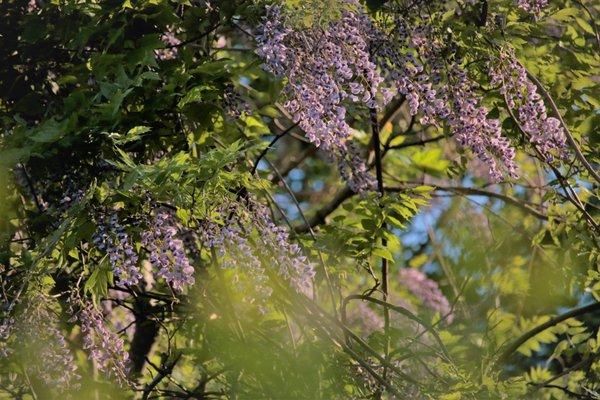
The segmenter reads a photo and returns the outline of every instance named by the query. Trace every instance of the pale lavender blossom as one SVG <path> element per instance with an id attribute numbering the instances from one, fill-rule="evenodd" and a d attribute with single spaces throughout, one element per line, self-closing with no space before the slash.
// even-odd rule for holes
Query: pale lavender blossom
<path id="1" fill-rule="evenodd" d="M 257 36 L 257 53 L 265 62 L 265 68 L 274 74 L 286 78 L 285 92 L 287 99 L 284 106 L 311 142 L 337 160 L 342 169 L 344 178 L 359 177 L 356 182 L 349 181 L 353 190 L 361 191 L 369 189 L 366 167 L 356 159 L 355 154 L 348 155 L 347 144 L 351 137 L 351 129 L 346 120 L 346 102 L 361 104 L 369 108 L 379 108 L 378 97 L 383 105 L 391 99 L 393 92 L 383 86 L 383 78 L 376 66 L 371 60 L 370 49 L 370 39 L 373 28 L 371 21 L 356 0 L 346 0 L 352 7 L 352 11 L 344 8 L 339 19 L 331 21 L 325 28 L 317 27 L 299 30 L 287 27 L 281 8 L 277 6 L 270 6 Z M 361 170 L 347 172 L 356 166 Z"/>
<path id="2" fill-rule="evenodd" d="M 106 223 L 103 216 L 93 238 L 93 243 L 99 250 L 107 253 L 114 274 L 121 284 L 126 285 L 136 285 L 142 277 L 141 271 L 137 265 L 138 260 L 138 256 L 134 249 L 129 236 L 122 225 L 119 222 L 117 214 L 112 214 Z"/>
<path id="3" fill-rule="evenodd" d="M 523 10 L 523 11 L 531 13 L 536 19 L 539 17 L 542 11 L 548 4 L 548 0 L 516 0 L 517 7 Z"/>
<path id="4" fill-rule="evenodd" d="M 401 284 L 405 287 L 427 307 L 435 311 L 439 312 L 441 316 L 446 318 L 445 320 L 450 324 L 453 320 L 453 316 L 450 305 L 447 299 L 441 291 L 437 283 L 429 278 L 420 270 L 413 268 L 404 268 L 399 270 L 399 279 Z"/>
<path id="5" fill-rule="evenodd" d="M 298 244 L 291 242 L 287 229 L 283 227 L 276 225 L 271 218 L 269 210 L 264 206 L 256 202 L 252 202 L 251 207 L 255 220 L 260 239 L 276 260 L 279 268 L 279 274 L 290 281 L 291 285 L 300 293 L 311 294 L 315 272 L 314 266 L 302 252 L 301 248 Z"/>
<path id="6" fill-rule="evenodd" d="M 16 319 L 12 320 L 13 325 L 11 329 L 15 335 L 19 346 L 10 350 L 11 353 L 24 352 L 22 355 L 32 360 L 25 366 L 29 373 L 35 375 L 48 386 L 60 391 L 76 388 L 80 377 L 77 373 L 77 366 L 73 355 L 63 334 L 59 328 L 59 322 L 56 316 L 48 307 L 48 300 L 40 295 L 35 295 Z"/>
<path id="7" fill-rule="evenodd" d="M 367 191 L 371 191 L 376 189 L 377 182 L 373 175 L 369 173 L 368 168 L 357 146 L 352 142 L 348 142 L 346 149 L 346 153 L 340 156 L 338 160 L 338 167 L 341 175 L 353 192 L 358 193 L 362 193 Z"/>
<path id="8" fill-rule="evenodd" d="M 183 241 L 177 237 L 178 229 L 173 218 L 169 213 L 162 211 L 158 211 L 149 229 L 142 234 L 142 243 L 150 253 L 149 261 L 154 267 L 158 268 L 156 275 L 162 277 L 178 291 L 182 291 L 187 286 L 193 285 L 195 281 L 194 276 L 194 269 L 189 261 Z"/>
<path id="9" fill-rule="evenodd" d="M 525 69 L 519 62 L 511 50 L 507 50 L 500 53 L 498 62 L 493 62 L 490 66 L 490 73 L 493 85 L 500 85 L 500 93 L 504 96 L 507 106 L 513 111 L 521 127 L 533 145 L 547 161 L 552 161 L 555 156 L 562 158 L 566 155 L 566 135 L 560 123 L 556 118 L 548 116 L 545 104 L 537 90 L 537 86 L 530 80 Z"/>
<path id="10" fill-rule="evenodd" d="M 101 311 L 95 308 L 93 304 L 87 302 L 82 306 L 81 310 L 77 312 L 76 318 L 81 324 L 81 329 L 83 336 L 83 348 L 89 352 L 89 356 L 98 370 L 106 373 L 110 376 L 114 376 L 119 382 L 124 383 L 128 382 L 127 375 L 128 370 L 129 356 L 124 347 L 124 341 L 107 327 Z"/>
<path id="11" fill-rule="evenodd" d="M 358 326 L 366 337 L 375 332 L 380 331 L 384 328 L 384 319 L 365 302 L 360 301 L 355 306 L 348 311 L 348 320 L 352 326 Z"/>
<path id="12" fill-rule="evenodd" d="M 244 218 L 236 207 L 226 207 L 223 215 L 232 215 L 231 219 L 225 226 L 212 221 L 205 221 L 202 227 L 201 235 L 201 239 L 205 247 L 215 250 L 221 267 L 229 269 L 241 268 L 248 276 L 251 280 L 254 297 L 248 300 L 261 302 L 270 297 L 272 290 L 268 285 L 267 273 L 259 255 L 247 236 L 239 226 L 240 218 Z"/>
<path id="13" fill-rule="evenodd" d="M 515 161 L 515 151 L 508 140 L 501 135 L 500 120 L 487 117 L 488 110 L 480 104 L 480 98 L 475 93 L 475 87 L 458 61 L 448 62 L 445 53 L 448 45 L 441 40 L 430 25 L 411 25 L 399 16 L 396 21 L 395 40 L 391 41 L 384 34 L 374 35 L 377 49 L 375 56 L 381 68 L 388 72 L 390 79 L 395 82 L 398 92 L 405 95 L 411 115 L 421 114 L 420 123 L 440 126 L 445 122 L 454 137 L 461 146 L 471 150 L 479 160 L 486 164 L 492 181 L 502 180 L 506 176 L 517 177 L 517 167 Z"/>
<path id="14" fill-rule="evenodd" d="M 165 44 L 165 47 L 161 49 L 156 49 L 155 52 L 156 58 L 163 61 L 172 60 L 178 57 L 178 50 L 177 46 L 181 44 L 181 40 L 177 38 L 171 28 L 170 28 L 160 36 L 161 41 Z"/>
<path id="15" fill-rule="evenodd" d="M 488 166 L 490 179 L 495 182 L 502 181 L 505 172 L 512 178 L 517 178 L 517 167 L 515 161 L 515 152 L 508 139 L 502 136 L 500 122 L 496 119 L 487 118 L 488 109 L 479 104 L 464 70 L 455 65 L 449 74 L 455 83 L 450 88 L 452 100 L 452 111 L 447 121 L 454 133 L 455 138 L 461 146 L 470 148 L 479 159 Z"/>
<path id="16" fill-rule="evenodd" d="M 293 286 L 298 292 L 306 294 L 312 292 L 312 281 L 315 274 L 314 267 L 297 244 L 292 242 L 286 229 L 275 224 L 272 219 L 266 207 L 252 200 L 248 200 L 245 207 L 239 204 L 233 204 L 223 207 L 221 214 L 230 216 L 225 224 L 221 224 L 214 221 L 205 221 L 202 227 L 201 240 L 206 247 L 214 249 L 217 253 L 223 266 L 231 268 L 241 266 L 248 272 L 257 288 L 264 294 L 264 298 L 269 297 L 271 291 L 267 285 L 267 277 L 265 262 L 276 267 L 276 272 Z M 251 239 L 252 228 L 244 231 L 241 227 L 255 227 L 257 239 Z"/>

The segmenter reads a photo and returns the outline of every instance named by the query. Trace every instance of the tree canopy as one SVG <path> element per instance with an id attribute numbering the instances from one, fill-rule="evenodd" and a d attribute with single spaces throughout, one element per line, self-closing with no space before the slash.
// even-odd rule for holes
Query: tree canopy
<path id="1" fill-rule="evenodd" d="M 600 63 L 599 2 L 592 0 L 5 0 L 0 2 L 0 308 L 0 398 L 13 399 L 559 399 L 600 399 Z"/>

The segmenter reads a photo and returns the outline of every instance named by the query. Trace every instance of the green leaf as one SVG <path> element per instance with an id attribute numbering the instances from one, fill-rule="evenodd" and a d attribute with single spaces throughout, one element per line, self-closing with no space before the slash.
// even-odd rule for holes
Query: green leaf
<path id="1" fill-rule="evenodd" d="M 578 17 L 575 19 L 578 25 L 586 32 L 593 35 L 595 34 L 594 30 L 590 24 L 585 20 L 581 18 Z"/>
<path id="2" fill-rule="evenodd" d="M 31 148 L 25 147 L 27 148 L 16 148 L 8 149 L 0 151 L 0 165 L 11 166 L 20 162 L 26 161 L 29 157 L 31 152 Z"/>
<path id="3" fill-rule="evenodd" d="M 136 126 L 128 131 L 125 136 L 120 136 L 112 140 L 117 144 L 120 145 L 135 141 L 140 140 L 143 134 L 151 131 L 151 128 L 147 126 Z"/>
<path id="4" fill-rule="evenodd" d="M 570 7 L 572 8 L 566 8 L 562 9 L 551 15 L 551 19 L 552 18 L 556 20 L 563 21 L 570 18 L 571 17 L 579 14 L 579 10 L 576 8 Z"/>
<path id="5" fill-rule="evenodd" d="M 36 142 L 47 143 L 51 143 L 56 141 L 60 139 L 64 134 L 64 126 L 53 119 L 47 121 L 37 129 L 35 134 L 30 139 Z"/>
<path id="6" fill-rule="evenodd" d="M 194 102 L 198 102 L 202 100 L 202 93 L 211 88 L 205 85 L 202 85 L 191 88 L 178 103 L 178 107 L 181 108 L 185 107 L 188 104 Z"/>
<path id="7" fill-rule="evenodd" d="M 108 295 L 108 287 L 113 284 L 113 274 L 106 256 L 101 261 L 98 267 L 95 268 L 85 284 L 84 287 L 85 292 L 91 294 L 95 302 Z"/>
<path id="8" fill-rule="evenodd" d="M 372 254 L 379 257 L 386 259 L 392 262 L 394 262 L 393 254 L 386 248 L 385 248 L 378 247 L 373 249 Z"/>

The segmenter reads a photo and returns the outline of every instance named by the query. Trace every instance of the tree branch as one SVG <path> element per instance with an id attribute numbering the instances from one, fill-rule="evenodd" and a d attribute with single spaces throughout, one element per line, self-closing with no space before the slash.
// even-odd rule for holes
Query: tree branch
<path id="1" fill-rule="evenodd" d="M 334 198 L 326 205 L 318 210 L 312 217 L 308 218 L 308 224 L 305 223 L 296 228 L 295 227 L 295 232 L 300 234 L 308 232 L 308 230 L 324 223 L 325 223 L 326 217 L 332 213 L 346 200 L 350 198 L 356 194 L 346 185 L 342 190 L 338 192 Z"/>
<path id="2" fill-rule="evenodd" d="M 507 361 L 518 348 L 530 339 L 547 329 L 560 323 L 570 318 L 594 312 L 600 311 L 600 301 L 580 308 L 575 309 L 563 314 L 550 319 L 550 320 L 534 328 L 522 335 L 511 343 L 507 345 L 500 355 L 497 360 L 497 364 L 501 364 Z"/>
<path id="3" fill-rule="evenodd" d="M 151 382 L 147 384 L 143 391 L 142 399 L 146 400 L 150 394 L 159 383 L 166 377 L 171 374 L 175 366 L 181 357 L 182 354 L 178 354 L 174 360 L 168 364 L 164 368 L 160 368 L 153 364 L 150 360 L 146 358 L 146 360 L 158 373 Z"/>
<path id="4" fill-rule="evenodd" d="M 433 190 L 439 191 L 460 193 L 466 195 L 475 195 L 498 199 L 515 206 L 542 220 L 548 220 L 548 216 L 542 213 L 534 208 L 514 197 L 500 193 L 485 190 L 477 188 L 453 186 L 440 186 L 436 185 Z M 386 190 L 396 192 L 405 191 L 411 187 L 404 186 L 402 187 L 391 187 Z"/>
<path id="5" fill-rule="evenodd" d="M 254 163 L 251 173 L 253 175 L 255 174 L 259 164 L 262 159 L 277 141 L 292 131 L 298 124 L 299 123 L 295 123 L 289 127 L 285 130 L 277 135 L 275 137 L 269 144 L 259 155 Z"/>

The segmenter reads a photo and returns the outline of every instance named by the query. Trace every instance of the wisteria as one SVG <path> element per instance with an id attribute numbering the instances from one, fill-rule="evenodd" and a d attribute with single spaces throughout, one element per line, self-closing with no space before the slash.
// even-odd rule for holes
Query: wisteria
<path id="1" fill-rule="evenodd" d="M 131 295 L 123 290 L 109 289 L 107 298 L 102 301 L 101 308 L 101 312 L 110 323 L 114 330 L 118 332 L 127 334 L 128 338 L 132 339 L 134 331 L 135 321 L 135 315 L 131 308 L 122 306 L 125 302 L 131 299 Z"/>
<path id="2" fill-rule="evenodd" d="M 247 298 L 251 302 L 255 302 L 260 303 L 270 297 L 272 290 L 267 283 L 267 275 L 263 264 L 253 245 L 242 230 L 238 224 L 239 220 L 236 214 L 236 207 L 227 207 L 233 218 L 224 226 L 219 224 L 214 221 L 205 221 L 201 229 L 201 239 L 204 245 L 208 248 L 215 251 L 220 263 L 220 267 L 230 269 L 241 268 L 244 273 L 249 277 L 251 282 L 253 295 Z"/>
<path id="3" fill-rule="evenodd" d="M 548 0 L 516 0 L 517 6 L 524 11 L 533 14 L 534 18 L 538 18 L 542 11 L 548 4 Z"/>
<path id="4" fill-rule="evenodd" d="M 405 95 L 411 115 L 422 114 L 420 123 L 441 126 L 445 121 L 451 133 L 460 145 L 471 150 L 488 168 L 490 180 L 499 182 L 506 176 L 517 178 L 517 167 L 514 160 L 515 152 L 508 139 L 501 135 L 500 120 L 487 117 L 488 109 L 480 104 L 481 100 L 475 93 L 475 87 L 460 64 L 459 60 L 446 60 L 445 52 L 449 44 L 442 41 L 431 26 L 424 25 L 411 26 L 405 19 L 397 18 L 396 41 L 392 43 L 382 34 L 376 36 L 378 41 L 376 57 L 381 68 L 388 71 L 390 79 L 396 82 L 398 92 Z"/>
<path id="5" fill-rule="evenodd" d="M 269 212 L 268 208 L 261 204 L 255 202 L 251 205 L 260 239 L 274 256 L 278 263 L 279 268 L 279 272 L 284 278 L 289 279 L 292 285 L 298 291 L 305 294 L 309 294 L 312 290 L 313 279 L 315 275 L 314 265 L 302 254 L 302 250 L 298 244 L 291 241 L 287 229 L 274 223 Z"/>
<path id="6" fill-rule="evenodd" d="M 35 360 L 26 365 L 27 370 L 47 385 L 60 391 L 71 389 L 77 387 L 80 377 L 77 372 L 77 367 L 73 355 L 59 326 L 58 320 L 52 311 L 48 307 L 52 303 L 40 295 L 35 295 L 29 300 L 27 305 L 16 318 L 8 320 L 8 324 L 0 327 L 0 335 L 7 338 L 9 334 L 15 334 L 15 339 L 20 345 L 18 349 L 4 348 L 6 355 L 17 352 L 25 352 L 19 356 Z"/>
<path id="7" fill-rule="evenodd" d="M 134 285 L 138 283 L 142 277 L 141 271 L 138 266 L 138 256 L 133 247 L 131 239 L 123 227 L 119 222 L 117 214 L 112 214 L 107 221 L 102 217 L 93 238 L 93 242 L 98 249 L 107 253 L 114 274 L 122 285 Z"/>
<path id="8" fill-rule="evenodd" d="M 490 73 L 493 85 L 500 85 L 500 93 L 504 96 L 508 108 L 514 112 L 519 124 L 534 146 L 547 161 L 552 161 L 555 156 L 564 157 L 566 146 L 566 137 L 559 120 L 548 116 L 546 106 L 535 85 L 529 78 L 525 69 L 517 59 L 512 51 L 508 50 L 500 53 L 499 60 L 492 62 L 490 66 Z"/>
<path id="9" fill-rule="evenodd" d="M 437 283 L 429 278 L 420 270 L 413 268 L 404 268 L 399 270 L 399 282 L 405 287 L 427 307 L 435 311 L 439 312 L 442 317 L 450 324 L 454 319 L 449 302 L 440 289 Z"/>
<path id="10" fill-rule="evenodd" d="M 296 243 L 292 243 L 286 229 L 274 223 L 267 208 L 253 200 L 249 200 L 246 208 L 235 204 L 225 207 L 230 216 L 224 226 L 212 221 L 205 221 L 202 232 L 202 239 L 205 246 L 213 248 L 222 256 L 228 253 L 228 258 L 223 261 L 225 267 L 241 266 L 249 272 L 256 285 L 262 288 L 266 298 L 270 295 L 270 290 L 266 285 L 267 277 L 263 258 L 266 257 L 275 262 L 279 275 L 288 280 L 298 292 L 306 294 L 310 293 L 312 289 L 312 281 L 315 274 L 314 267 Z M 255 227 L 257 234 L 256 242 L 252 242 L 249 237 L 251 229 L 245 231 L 241 227 Z"/>
<path id="11" fill-rule="evenodd" d="M 351 325 L 360 327 L 363 334 L 367 336 L 374 332 L 380 331 L 384 326 L 384 318 L 374 310 L 365 302 L 357 302 L 356 306 L 349 311 L 348 320 Z"/>
<path id="12" fill-rule="evenodd" d="M 504 170 L 512 179 L 517 177 L 517 167 L 515 161 L 515 152 L 508 139 L 502 136 L 501 131 L 500 120 L 487 118 L 488 109 L 480 105 L 473 92 L 473 88 L 467 77 L 465 72 L 454 64 L 450 75 L 454 82 L 450 89 L 452 100 L 452 111 L 448 119 L 448 123 L 454 133 L 456 139 L 462 146 L 470 148 L 479 159 L 488 166 L 490 179 L 495 182 L 503 180 Z"/>
<path id="13" fill-rule="evenodd" d="M 11 353 L 11 349 L 7 342 L 11 334 L 14 329 L 14 323 L 15 323 L 14 319 L 9 317 L 5 317 L 0 325 L 0 358 L 7 357 Z"/>
<path id="14" fill-rule="evenodd" d="M 176 37 L 174 32 L 170 29 L 160 36 L 161 41 L 165 44 L 165 48 L 155 50 L 155 54 L 158 59 L 163 61 L 172 60 L 178 57 L 179 54 L 177 46 L 181 44 L 181 40 Z"/>
<path id="15" fill-rule="evenodd" d="M 37 3 L 37 0 L 29 0 L 27 6 L 27 11 L 31 13 L 39 10 L 39 7 Z"/>
<path id="16" fill-rule="evenodd" d="M 500 181 L 506 177 L 517 178 L 514 150 L 507 139 L 501 135 L 500 120 L 487 117 L 488 109 L 481 105 L 472 83 L 458 61 L 446 61 L 447 45 L 431 25 L 412 25 L 401 17 L 396 20 L 396 40 L 392 41 L 372 24 L 370 19 L 360 11 L 360 6 L 350 1 L 358 11 L 343 10 L 340 18 L 331 22 L 323 29 L 318 28 L 298 30 L 286 26 L 281 7 L 270 7 L 260 29 L 257 52 L 264 60 L 268 71 L 286 78 L 285 92 L 289 100 L 284 105 L 312 142 L 327 150 L 337 158 L 341 174 L 354 192 L 374 189 L 374 182 L 364 162 L 355 149 L 349 149 L 350 127 L 346 121 L 346 101 L 360 103 L 373 109 L 378 106 L 377 97 L 385 104 L 394 92 L 384 86 L 384 72 L 394 85 L 397 92 L 405 96 L 411 115 L 422 114 L 421 123 L 440 126 L 446 122 L 460 145 L 471 150 L 488 168 L 491 181 Z"/>
<path id="17" fill-rule="evenodd" d="M 347 155 L 347 144 L 351 136 L 351 129 L 346 120 L 346 101 L 361 104 L 369 108 L 376 108 L 390 100 L 393 92 L 382 86 L 383 78 L 370 56 L 369 38 L 373 27 L 368 16 L 362 12 L 357 1 L 347 0 L 357 11 L 343 10 L 340 18 L 331 22 L 323 29 L 317 27 L 299 30 L 287 27 L 281 7 L 271 6 L 263 23 L 259 28 L 257 54 L 264 59 L 267 70 L 286 79 L 285 93 L 288 99 L 285 106 L 311 142 L 341 161 L 345 168 L 356 168 L 349 176 L 357 177 L 369 173 L 361 161 Z M 364 190 L 369 178 L 357 178 L 361 183 L 353 184 L 354 190 Z"/>
<path id="18" fill-rule="evenodd" d="M 377 184 L 375 178 L 370 174 L 358 147 L 352 142 L 347 142 L 346 151 L 338 160 L 338 167 L 341 175 L 346 182 L 347 182 L 350 189 L 357 193 L 361 193 L 370 190 L 374 190 Z"/>
<path id="19" fill-rule="evenodd" d="M 158 270 L 154 272 L 158 276 L 163 278 L 178 291 L 182 290 L 187 286 L 194 284 L 194 269 L 189 261 L 183 241 L 177 237 L 178 229 L 172 216 L 168 213 L 164 211 L 158 211 L 149 229 L 142 234 L 142 243 L 150 253 L 149 261 Z"/>
<path id="20" fill-rule="evenodd" d="M 129 356 L 124 346 L 124 341 L 116 334 L 109 329 L 100 310 L 96 309 L 92 303 L 87 302 L 81 305 L 81 309 L 75 313 L 74 319 L 80 321 L 83 338 L 83 347 L 89 352 L 89 356 L 98 370 L 113 376 L 121 383 L 128 383 L 127 377 Z"/>

